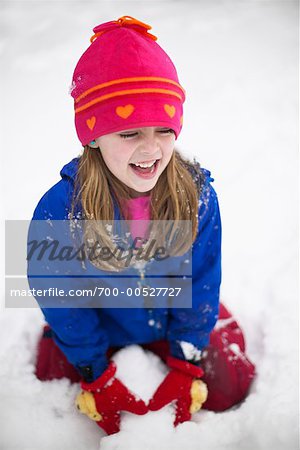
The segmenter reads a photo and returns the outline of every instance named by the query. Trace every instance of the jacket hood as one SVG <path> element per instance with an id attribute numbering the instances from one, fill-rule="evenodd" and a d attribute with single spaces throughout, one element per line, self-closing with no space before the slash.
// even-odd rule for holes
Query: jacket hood
<path id="1" fill-rule="evenodd" d="M 68 163 L 63 166 L 60 172 L 60 176 L 63 178 L 68 178 L 74 181 L 78 169 L 79 157 L 75 158 L 74 158 Z"/>

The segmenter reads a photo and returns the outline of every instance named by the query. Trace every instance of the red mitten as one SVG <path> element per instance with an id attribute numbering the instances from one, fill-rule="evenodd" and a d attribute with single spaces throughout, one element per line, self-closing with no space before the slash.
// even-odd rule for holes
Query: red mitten
<path id="1" fill-rule="evenodd" d="M 126 411 L 140 415 L 146 414 L 148 409 L 144 402 L 129 391 L 125 385 L 121 381 L 114 377 L 116 371 L 116 367 L 115 363 L 111 361 L 107 369 L 98 379 L 91 383 L 81 382 L 82 391 L 77 397 L 76 404 L 79 411 L 85 414 L 94 421 L 108 434 L 117 433 L 120 429 L 120 411 Z"/>
<path id="2" fill-rule="evenodd" d="M 186 361 L 177 359 L 170 356 L 167 359 L 168 366 L 172 369 L 158 388 L 150 401 L 148 406 L 149 410 L 155 411 L 158 410 L 172 401 L 176 401 L 176 414 L 174 422 L 174 426 L 176 426 L 180 423 L 190 420 L 191 414 L 199 410 L 207 397 L 207 388 L 204 382 L 198 379 L 204 374 L 202 369 Z"/>

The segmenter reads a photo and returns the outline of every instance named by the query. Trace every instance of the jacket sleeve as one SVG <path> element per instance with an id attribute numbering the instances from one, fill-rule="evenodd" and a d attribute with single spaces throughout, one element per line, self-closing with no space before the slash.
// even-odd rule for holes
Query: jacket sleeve
<path id="1" fill-rule="evenodd" d="M 87 382 L 91 382 L 100 376 L 107 366 L 106 352 L 109 345 L 107 335 L 101 327 L 100 318 L 96 309 L 87 307 L 80 302 L 81 307 L 62 307 L 56 308 L 55 305 L 61 304 L 61 298 L 51 298 L 50 308 L 44 297 L 35 296 L 44 315 L 45 319 L 52 329 L 53 337 L 55 342 L 70 362 Z M 33 237 L 40 242 L 45 239 L 52 241 L 55 228 L 54 220 L 63 220 L 66 211 L 64 195 L 55 186 L 42 197 L 35 210 L 28 232 L 28 244 Z M 33 257 L 27 261 L 27 275 L 30 288 L 40 289 L 43 285 L 55 288 L 58 281 L 59 268 L 55 271 L 55 264 L 46 264 L 41 262 L 39 267 Z M 74 278 L 64 278 L 64 288 L 74 288 Z M 38 271 L 40 276 L 35 276 Z"/>
<path id="2" fill-rule="evenodd" d="M 175 357 L 193 362 L 201 360 L 201 352 L 204 347 L 208 345 L 210 333 L 214 327 L 218 317 L 219 307 L 219 296 L 221 280 L 221 222 L 217 194 L 209 182 L 214 180 L 210 177 L 210 172 L 202 169 L 206 175 L 206 180 L 201 195 L 199 205 L 199 213 L 198 234 L 192 248 L 192 308 L 173 308 L 171 311 L 171 316 L 168 329 L 168 339 L 170 343 L 171 354 Z"/>

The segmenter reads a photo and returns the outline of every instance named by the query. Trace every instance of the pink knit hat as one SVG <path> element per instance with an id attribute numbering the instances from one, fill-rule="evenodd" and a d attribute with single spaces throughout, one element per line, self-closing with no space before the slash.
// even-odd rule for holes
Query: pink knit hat
<path id="1" fill-rule="evenodd" d="M 183 104 L 185 97 L 185 91 L 180 85 L 175 67 L 171 60 L 161 47 L 155 42 L 157 38 L 148 32 L 151 27 L 129 16 L 123 16 L 117 20 L 100 24 L 93 29 L 94 34 L 91 39 L 91 44 L 79 60 L 74 71 L 71 89 L 71 94 L 74 99 L 75 119 L 75 125 L 78 137 L 83 146 L 103 135 L 119 131 L 148 126 L 159 126 L 173 129 L 177 138 L 182 128 Z"/>

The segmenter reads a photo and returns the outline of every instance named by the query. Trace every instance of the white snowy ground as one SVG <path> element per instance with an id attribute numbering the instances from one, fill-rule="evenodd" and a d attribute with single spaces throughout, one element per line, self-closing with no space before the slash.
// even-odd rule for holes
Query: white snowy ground
<path id="1" fill-rule="evenodd" d="M 197 450 L 294 450 L 298 447 L 297 258 L 298 236 L 297 145 L 297 3 L 292 1 L 123 1 L 28 1 L 1 2 L 1 110 L 4 127 L 2 184 L 5 189 L 5 219 L 29 219 L 40 196 L 57 181 L 59 168 L 79 153 L 80 147 L 73 124 L 73 104 L 68 92 L 75 63 L 86 48 L 94 25 L 128 14 L 153 25 L 153 32 L 176 64 L 181 82 L 187 91 L 184 128 L 178 142 L 179 149 L 189 156 L 197 156 L 203 167 L 212 171 L 220 202 L 223 224 L 223 268 L 222 299 L 233 312 L 246 332 L 249 356 L 257 365 L 258 377 L 247 400 L 238 409 L 219 414 L 202 411 L 195 415 L 193 421 L 172 429 L 172 407 L 141 417 L 124 414 L 121 433 L 105 438 L 97 426 L 76 411 L 73 404 L 78 388 L 65 380 L 42 383 L 33 375 L 36 345 L 43 319 L 38 309 L 5 309 L 3 289 L 0 322 L 0 390 L 1 450 L 84 450 L 138 450 L 178 449 Z M 167 371 L 154 355 L 145 353 L 139 346 L 132 346 L 116 354 L 119 376 L 146 401 Z"/>

